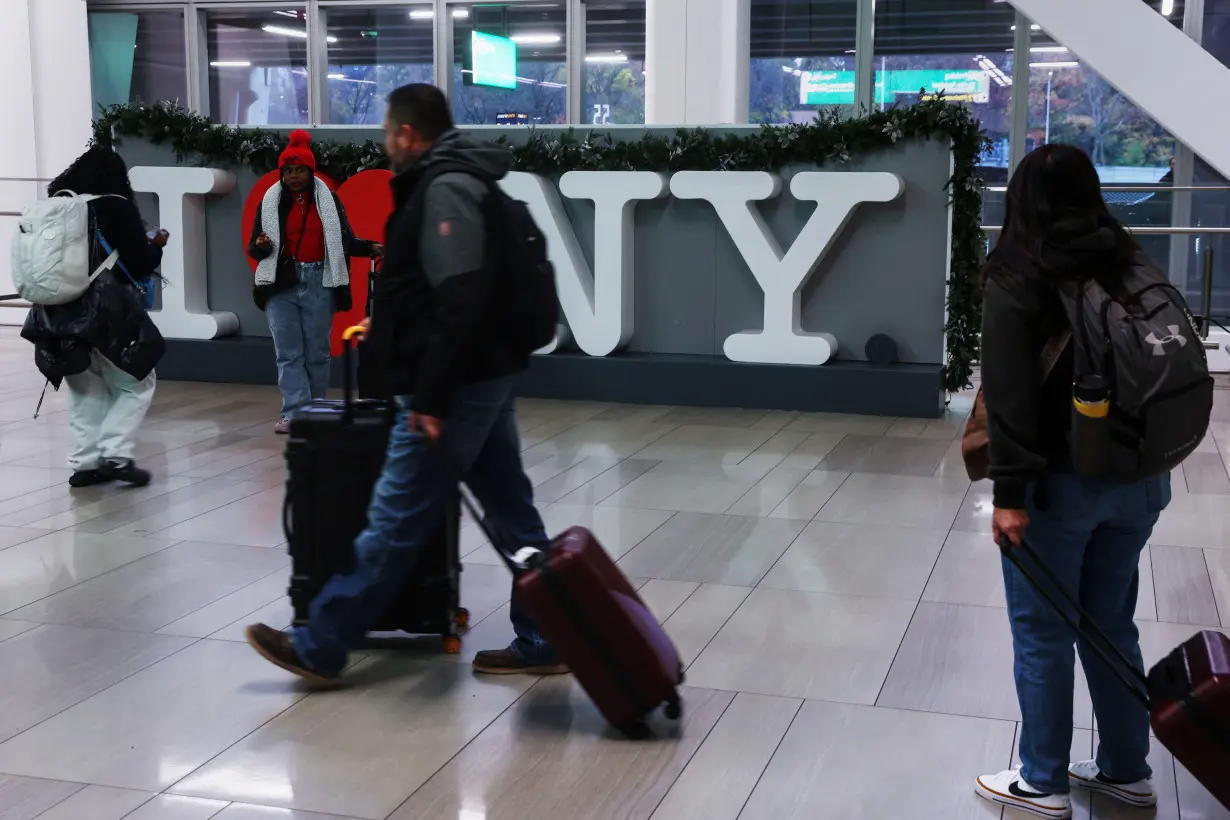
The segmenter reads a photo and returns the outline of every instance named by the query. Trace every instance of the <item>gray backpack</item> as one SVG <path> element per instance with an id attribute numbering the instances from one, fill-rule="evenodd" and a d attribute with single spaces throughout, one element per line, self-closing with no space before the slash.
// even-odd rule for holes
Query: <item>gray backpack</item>
<path id="1" fill-rule="evenodd" d="M 1087 375 L 1101 375 L 1110 389 L 1110 443 L 1104 478 L 1126 484 L 1170 472 L 1198 447 L 1208 429 L 1213 404 L 1214 388 L 1201 335 L 1182 295 L 1155 266 L 1143 261 L 1128 271 L 1110 293 L 1096 278 L 1063 285 L 1058 289 L 1073 330 L 1076 381 Z"/>

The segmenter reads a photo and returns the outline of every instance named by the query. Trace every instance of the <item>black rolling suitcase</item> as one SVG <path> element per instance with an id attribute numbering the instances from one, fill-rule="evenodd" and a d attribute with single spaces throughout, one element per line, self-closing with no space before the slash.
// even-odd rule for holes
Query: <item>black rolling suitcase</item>
<path id="1" fill-rule="evenodd" d="M 345 342 L 345 398 L 341 401 L 314 401 L 294 414 L 286 454 L 289 471 L 283 518 L 292 563 L 289 593 L 294 611 L 294 626 L 307 624 L 310 604 L 330 577 L 353 567 L 353 543 L 365 526 L 373 488 L 382 468 L 395 412 L 392 402 L 353 398 L 351 341 Z M 405 585 L 371 631 L 377 633 L 400 632 L 416 635 L 441 635 L 448 653 L 460 652 L 459 634 L 468 624 L 469 613 L 460 606 L 459 503 L 456 497 L 446 509 L 439 528 Z"/>

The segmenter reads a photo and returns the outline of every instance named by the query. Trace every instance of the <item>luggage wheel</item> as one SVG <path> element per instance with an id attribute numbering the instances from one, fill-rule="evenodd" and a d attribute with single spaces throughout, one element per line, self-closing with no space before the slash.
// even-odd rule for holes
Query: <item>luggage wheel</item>
<path id="1" fill-rule="evenodd" d="M 447 635 L 442 637 L 445 654 L 460 654 L 462 647 L 462 642 L 460 637 L 453 635 Z"/>
<path id="2" fill-rule="evenodd" d="M 682 706 L 682 702 L 677 693 L 674 693 L 666 702 L 664 709 L 664 713 L 667 718 L 673 721 L 678 720 L 682 717 L 683 710 Z"/>
<path id="3" fill-rule="evenodd" d="M 468 609 L 464 608 L 459 608 L 456 612 L 454 620 L 455 626 L 459 629 L 464 630 L 468 628 L 470 624 L 471 615 Z"/>

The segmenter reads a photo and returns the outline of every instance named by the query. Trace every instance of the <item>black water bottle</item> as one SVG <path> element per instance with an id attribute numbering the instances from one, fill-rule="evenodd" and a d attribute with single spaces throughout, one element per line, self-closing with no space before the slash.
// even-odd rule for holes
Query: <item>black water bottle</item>
<path id="1" fill-rule="evenodd" d="M 1110 405 L 1109 388 L 1105 379 L 1097 374 L 1078 377 L 1073 387 L 1073 404 L 1071 438 L 1071 451 L 1074 470 L 1081 476 L 1097 478 L 1105 475 L 1108 467 L 1110 439 Z"/>

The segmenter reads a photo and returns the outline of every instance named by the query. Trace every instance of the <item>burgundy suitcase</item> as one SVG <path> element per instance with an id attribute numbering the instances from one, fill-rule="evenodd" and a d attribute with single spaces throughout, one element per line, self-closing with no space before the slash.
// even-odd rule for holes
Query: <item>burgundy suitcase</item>
<path id="1" fill-rule="evenodd" d="M 1010 545 L 1000 544 L 1004 554 L 1098 656 L 1150 711 L 1151 724 L 1157 737 L 1181 764 L 1226 808 L 1230 810 L 1230 638 L 1218 632 L 1206 631 L 1195 635 L 1154 666 L 1147 676 L 1124 656 L 1032 548 L 1023 543 L 1018 551 L 1028 556 L 1080 616 L 1080 623 L 1055 601 Z"/>
<path id="2" fill-rule="evenodd" d="M 677 688 L 683 681 L 683 669 L 677 649 L 628 580 L 589 530 L 575 526 L 554 539 L 550 547 L 522 561 L 498 522 L 483 518 L 463 491 L 462 499 L 514 574 L 514 591 L 540 631 L 568 666 L 605 718 L 625 735 L 638 739 L 647 735 L 645 719 L 662 705 L 668 719 L 677 720 L 682 716 L 682 704 Z"/>

